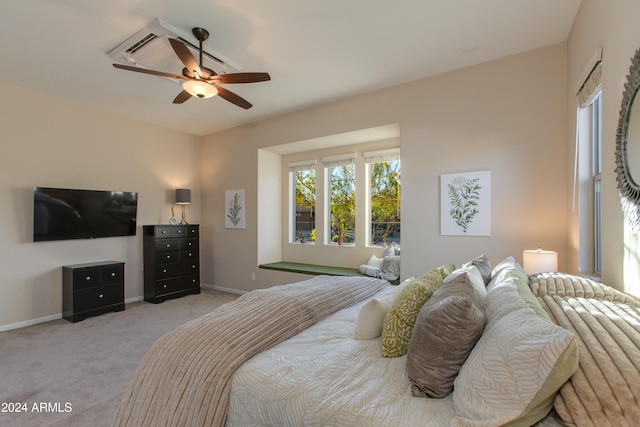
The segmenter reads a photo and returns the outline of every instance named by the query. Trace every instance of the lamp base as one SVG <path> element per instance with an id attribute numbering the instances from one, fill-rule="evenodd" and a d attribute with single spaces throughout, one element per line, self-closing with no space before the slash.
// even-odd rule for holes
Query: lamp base
<path id="1" fill-rule="evenodd" d="M 188 222 L 186 221 L 185 212 L 185 206 L 183 203 L 182 208 L 182 218 L 180 223 L 178 224 L 183 225 L 188 225 Z"/>

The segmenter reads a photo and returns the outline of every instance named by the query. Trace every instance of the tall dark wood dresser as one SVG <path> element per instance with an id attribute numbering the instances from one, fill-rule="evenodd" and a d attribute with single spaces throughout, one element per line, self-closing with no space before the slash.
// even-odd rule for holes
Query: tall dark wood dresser
<path id="1" fill-rule="evenodd" d="M 143 225 L 143 250 L 144 300 L 153 303 L 159 303 L 171 298 L 176 298 L 191 294 L 200 294 L 199 234 L 199 225 L 190 225 Z"/>

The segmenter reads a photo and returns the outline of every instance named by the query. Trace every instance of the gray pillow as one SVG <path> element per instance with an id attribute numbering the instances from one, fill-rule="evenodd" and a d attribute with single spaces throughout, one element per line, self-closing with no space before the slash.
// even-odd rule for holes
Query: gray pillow
<path id="1" fill-rule="evenodd" d="M 480 272 L 483 278 L 486 287 L 487 283 L 488 284 L 491 279 L 492 275 L 492 267 L 490 262 L 488 258 L 483 254 L 479 256 L 462 265 L 464 266 L 476 266 Z"/>
<path id="2" fill-rule="evenodd" d="M 408 348 L 408 354 L 406 363 L 413 396 L 436 398 L 446 397 L 452 392 L 454 381 L 464 363 L 482 334 L 485 324 L 485 315 L 474 288 L 469 282 L 467 275 L 463 273 L 454 280 L 441 286 L 424 305 L 419 313 Z"/>

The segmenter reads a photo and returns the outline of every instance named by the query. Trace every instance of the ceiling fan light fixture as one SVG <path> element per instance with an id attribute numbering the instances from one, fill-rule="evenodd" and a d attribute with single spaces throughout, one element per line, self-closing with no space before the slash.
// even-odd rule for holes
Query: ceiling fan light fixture
<path id="1" fill-rule="evenodd" d="M 207 98 L 212 97 L 218 94 L 218 90 L 215 86 L 199 80 L 187 80 L 182 83 L 182 88 L 190 94 L 195 97 L 202 98 Z"/>

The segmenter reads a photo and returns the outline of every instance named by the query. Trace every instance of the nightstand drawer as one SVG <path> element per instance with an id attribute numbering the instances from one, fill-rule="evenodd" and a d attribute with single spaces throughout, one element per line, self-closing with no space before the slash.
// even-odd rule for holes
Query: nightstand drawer
<path id="1" fill-rule="evenodd" d="M 100 269 L 97 267 L 75 269 L 73 272 L 73 282 L 76 289 L 82 288 L 86 288 L 98 286 L 101 284 L 101 278 Z"/>
<path id="2" fill-rule="evenodd" d="M 121 303 L 124 298 L 124 286 L 122 282 L 118 284 L 115 284 L 78 290 L 74 292 L 74 311 L 81 312 Z"/>
<path id="3" fill-rule="evenodd" d="M 108 265 L 100 267 L 101 275 L 101 284 L 105 284 L 120 283 L 124 281 L 124 269 L 123 265 L 113 264 L 115 265 Z"/>

